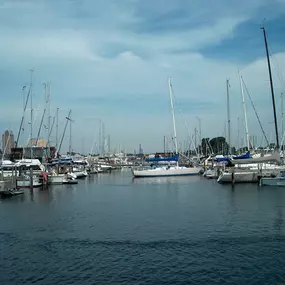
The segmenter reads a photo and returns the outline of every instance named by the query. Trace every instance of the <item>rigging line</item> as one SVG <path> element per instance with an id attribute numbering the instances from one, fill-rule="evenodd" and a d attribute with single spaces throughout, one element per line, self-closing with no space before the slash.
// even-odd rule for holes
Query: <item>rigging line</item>
<path id="1" fill-rule="evenodd" d="M 243 84 L 245 88 L 245 90 L 249 98 L 254 111 L 256 116 L 262 132 L 266 141 L 267 145 L 269 145 L 269 142 L 266 135 L 261 123 L 260 119 L 257 112 L 251 97 L 246 85 L 244 80 L 243 77 L 241 77 Z"/>
<path id="2" fill-rule="evenodd" d="M 273 61 L 276 66 L 277 76 L 279 80 L 282 87 L 283 91 L 285 91 L 285 83 L 282 72 L 281 71 L 280 67 L 277 60 L 276 59 L 276 58 L 273 53 L 273 51 L 270 45 L 269 47 L 269 51 L 271 58 L 272 56 Z"/>
<path id="3" fill-rule="evenodd" d="M 198 153 L 194 143 L 193 138 L 191 135 L 188 127 L 183 113 L 181 108 L 178 108 L 179 112 L 183 119 L 184 123 L 184 125 L 188 133 L 189 138 L 191 143 L 190 146 L 191 147 L 193 143 L 194 146 L 196 155 L 198 155 Z M 177 100 L 177 99 L 174 91 L 172 87 L 172 93 L 175 103 Z"/>

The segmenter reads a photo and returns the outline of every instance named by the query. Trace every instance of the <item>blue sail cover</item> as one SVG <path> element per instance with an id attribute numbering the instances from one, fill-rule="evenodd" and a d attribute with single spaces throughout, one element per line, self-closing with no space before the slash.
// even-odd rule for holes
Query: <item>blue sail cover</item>
<path id="1" fill-rule="evenodd" d="M 218 162 L 228 162 L 230 159 L 227 157 L 219 157 L 214 159 Z"/>
<path id="2" fill-rule="evenodd" d="M 73 161 L 71 157 L 59 157 L 61 158 L 54 159 L 52 160 L 52 164 L 73 164 Z"/>
<path id="3" fill-rule="evenodd" d="M 247 159 L 251 158 L 250 151 L 247 151 L 246 153 L 239 156 L 233 156 L 233 159 Z"/>
<path id="4" fill-rule="evenodd" d="M 175 156 L 164 158 L 157 157 L 145 159 L 146 162 L 167 162 L 174 161 L 178 161 L 178 155 L 175 155 Z"/>
<path id="5" fill-rule="evenodd" d="M 251 158 L 250 151 L 246 152 L 246 153 L 239 156 L 232 156 L 233 161 L 234 160 L 237 159 L 247 159 Z M 232 159 L 229 157 L 219 157 L 215 159 L 217 162 L 228 162 Z"/>

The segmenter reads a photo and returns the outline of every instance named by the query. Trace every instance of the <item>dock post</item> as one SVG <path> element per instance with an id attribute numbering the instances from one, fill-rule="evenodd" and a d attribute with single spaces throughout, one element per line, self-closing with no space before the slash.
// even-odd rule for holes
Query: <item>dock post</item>
<path id="1" fill-rule="evenodd" d="M 12 172 L 11 183 L 13 186 L 14 180 L 14 167 L 12 167 Z"/>
<path id="2" fill-rule="evenodd" d="M 236 184 L 235 183 L 235 178 L 234 169 L 232 172 L 232 185 Z"/>
<path id="3" fill-rule="evenodd" d="M 33 189 L 33 169 L 34 168 L 30 167 L 30 188 Z"/>

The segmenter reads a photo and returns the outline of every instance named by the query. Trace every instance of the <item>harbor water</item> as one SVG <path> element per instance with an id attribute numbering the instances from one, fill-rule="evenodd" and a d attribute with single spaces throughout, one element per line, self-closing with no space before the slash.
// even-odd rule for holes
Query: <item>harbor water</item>
<path id="1" fill-rule="evenodd" d="M 215 180 L 207 180 L 200 176 L 186 177 L 144 178 L 133 179 L 130 170 L 118 170 L 107 174 L 91 175 L 76 185 L 60 185 L 51 187 L 47 190 L 26 190 L 24 195 L 0 201 L 0 285 L 31 284 L 52 285 L 78 284 L 82 285 L 97 284 L 263 284 L 285 284 L 285 228 L 284 224 L 285 188 L 265 187 L 261 188 L 254 184 L 234 185 L 219 185 Z"/>

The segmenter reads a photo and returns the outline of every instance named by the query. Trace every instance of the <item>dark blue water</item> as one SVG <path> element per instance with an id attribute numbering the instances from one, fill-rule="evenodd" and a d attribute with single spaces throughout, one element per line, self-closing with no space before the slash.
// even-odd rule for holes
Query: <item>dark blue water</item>
<path id="1" fill-rule="evenodd" d="M 52 285 L 81 284 L 205 284 L 285 284 L 285 229 L 284 224 L 285 188 L 259 188 L 255 185 L 236 185 L 235 187 L 219 185 L 215 182 L 198 177 L 147 179 L 132 179 L 130 171 L 119 171 L 90 177 L 76 185 L 68 186 L 58 186 L 48 190 L 27 191 L 24 196 L 0 201 L 0 285 L 31 284 Z"/>

